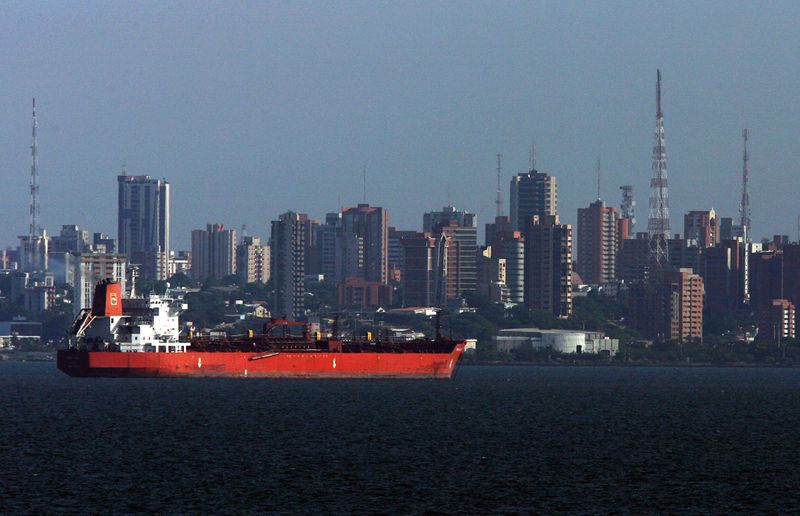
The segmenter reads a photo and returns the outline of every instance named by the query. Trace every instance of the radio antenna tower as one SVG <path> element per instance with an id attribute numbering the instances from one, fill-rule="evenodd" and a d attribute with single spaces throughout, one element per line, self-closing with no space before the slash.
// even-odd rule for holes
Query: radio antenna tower
<path id="1" fill-rule="evenodd" d="M 649 204 L 648 232 L 649 242 L 649 261 L 656 268 L 667 268 L 669 263 L 668 250 L 668 240 L 670 236 L 670 226 L 667 181 L 667 164 L 664 125 L 664 118 L 661 106 L 661 73 L 659 68 L 657 72 L 656 99 L 657 107 L 653 152 L 652 175 L 650 183 L 651 190 Z"/>
<path id="2" fill-rule="evenodd" d="M 747 145 L 749 137 L 749 131 L 745 128 L 742 133 L 744 145 L 743 150 L 742 194 L 740 212 L 741 217 L 740 222 L 742 230 L 742 235 L 745 243 L 751 243 L 751 217 L 748 186 L 749 172 L 748 167 L 749 155 Z"/>
<path id="3" fill-rule="evenodd" d="M 496 216 L 498 217 L 502 216 L 503 209 L 502 205 L 501 184 L 501 178 L 502 168 L 501 166 L 502 154 L 498 152 L 496 156 L 497 160 L 497 177 L 496 200 L 495 202 L 496 206 Z"/>
<path id="4" fill-rule="evenodd" d="M 40 213 L 39 200 L 38 167 L 37 128 L 37 122 L 35 102 L 35 98 L 33 98 L 32 105 L 32 141 L 31 150 L 32 156 L 30 186 L 30 213 L 29 236 L 29 244 L 33 250 L 35 239 L 40 236 L 39 217 Z"/>

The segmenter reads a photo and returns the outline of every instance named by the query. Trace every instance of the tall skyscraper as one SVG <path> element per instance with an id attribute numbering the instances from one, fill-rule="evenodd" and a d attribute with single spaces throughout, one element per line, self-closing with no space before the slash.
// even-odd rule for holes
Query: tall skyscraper
<path id="1" fill-rule="evenodd" d="M 650 244 L 650 265 L 655 269 L 668 268 L 669 262 L 667 241 L 670 237 L 670 221 L 667 182 L 667 163 L 663 114 L 661 106 L 661 74 L 659 69 L 657 73 L 656 98 L 657 109 L 656 118 L 656 126 L 654 138 L 650 202 L 648 225 L 648 233 Z"/>
<path id="2" fill-rule="evenodd" d="M 704 285 L 702 277 L 688 269 L 672 270 L 661 269 L 655 272 L 649 282 L 637 282 L 631 285 L 631 317 L 636 327 L 646 336 L 661 341 L 677 341 L 684 342 L 702 339 L 703 323 Z"/>
<path id="3" fill-rule="evenodd" d="M 521 231 L 502 231 L 495 234 L 494 238 L 491 244 L 492 252 L 492 259 L 501 259 L 505 260 L 506 266 L 506 282 L 509 293 L 508 301 L 512 303 L 521 304 L 525 301 L 525 239 Z"/>
<path id="4" fill-rule="evenodd" d="M 549 311 L 561 318 L 568 318 L 572 313 L 571 277 L 572 273 L 572 226 L 560 223 L 557 216 L 540 217 L 535 215 L 527 220 L 525 236 L 525 261 L 524 300 L 527 307 L 532 309 Z"/>
<path id="5" fill-rule="evenodd" d="M 359 277 L 371 282 L 387 283 L 388 279 L 388 210 L 366 204 L 360 204 L 356 207 L 344 208 L 342 212 L 342 249 L 344 253 L 340 281 L 348 277 Z"/>
<path id="6" fill-rule="evenodd" d="M 153 179 L 147 175 L 131 176 L 125 174 L 118 176 L 118 246 L 119 252 L 127 255 L 129 263 L 141 265 L 140 271 L 143 277 L 158 280 L 167 279 L 170 253 L 170 185 L 165 179 Z"/>
<path id="7" fill-rule="evenodd" d="M 286 317 L 295 321 L 304 315 L 305 307 L 305 243 L 306 239 L 304 233 L 305 226 L 297 213 L 289 211 L 279 216 L 278 220 L 271 222 L 270 255 L 270 269 L 274 287 L 273 314 L 278 317 Z"/>
<path id="8" fill-rule="evenodd" d="M 442 245 L 446 246 L 446 279 L 443 286 L 443 291 L 446 299 L 455 299 L 463 296 L 465 292 L 474 291 L 477 286 L 477 223 L 475 214 L 464 211 L 457 211 L 453 206 L 446 206 L 441 211 L 424 213 L 423 224 L 424 232 L 431 233 L 436 239 L 443 235 Z"/>
<path id="9" fill-rule="evenodd" d="M 191 235 L 192 243 L 192 260 L 191 275 L 194 280 L 199 281 L 210 279 L 220 279 L 236 273 L 236 230 L 225 230 L 224 224 L 208 224 L 206 230 L 194 230 Z"/>
<path id="10" fill-rule="evenodd" d="M 705 290 L 705 307 L 710 314 L 716 317 L 725 316 L 741 308 L 744 300 L 744 288 L 742 263 L 744 255 L 745 246 L 737 240 L 726 240 L 714 247 L 709 247 L 702 250 L 700 273 L 703 277 Z"/>
<path id="11" fill-rule="evenodd" d="M 342 227 L 341 213 L 337 212 L 335 213 L 327 213 L 324 225 L 319 226 L 318 230 L 319 234 L 317 240 L 319 248 L 320 273 L 324 276 L 324 281 L 333 283 L 337 283 L 342 280 L 336 276 L 339 269 L 337 266 L 337 255 L 339 255 L 339 243 Z"/>
<path id="12" fill-rule="evenodd" d="M 437 244 L 436 240 L 428 233 L 404 232 L 399 242 L 403 249 L 402 281 L 402 303 L 404 307 L 424 306 L 428 307 L 435 304 L 435 271 Z"/>
<path id="13" fill-rule="evenodd" d="M 510 199 L 511 209 L 510 213 L 512 229 L 516 231 L 523 231 L 527 220 L 534 215 L 541 217 L 557 215 L 557 183 L 556 178 L 545 173 L 541 173 L 532 168 L 529 172 L 519 174 L 513 177 L 510 184 Z"/>
<path id="14" fill-rule="evenodd" d="M 599 199 L 587 208 L 578 208 L 577 228 L 578 232 L 577 253 L 578 251 L 577 271 L 584 283 L 596 285 L 603 285 L 616 280 L 617 259 L 619 239 L 617 234 L 619 215 L 615 207 L 608 207 Z"/>

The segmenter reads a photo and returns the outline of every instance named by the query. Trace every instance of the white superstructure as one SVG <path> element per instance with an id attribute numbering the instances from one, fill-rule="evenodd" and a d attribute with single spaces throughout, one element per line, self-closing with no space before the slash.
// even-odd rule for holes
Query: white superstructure
<path id="1" fill-rule="evenodd" d="M 185 352 L 190 343 L 180 341 L 179 315 L 186 309 L 186 305 L 175 299 L 165 296 L 152 295 L 142 299 L 123 299 L 123 314 L 119 316 L 94 315 L 91 310 L 83 310 L 76 323 L 74 333 L 78 346 L 91 350 L 110 350 L 128 352 Z"/>

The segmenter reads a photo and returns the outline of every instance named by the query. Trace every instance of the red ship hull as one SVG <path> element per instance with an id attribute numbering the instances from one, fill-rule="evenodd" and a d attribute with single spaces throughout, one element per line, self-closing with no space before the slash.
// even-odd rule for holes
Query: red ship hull
<path id="1" fill-rule="evenodd" d="M 342 353 L 316 350 L 269 353 L 235 352 L 196 352 L 174 353 L 152 352 L 121 352 L 62 350 L 57 353 L 57 367 L 70 376 L 81 377 L 228 377 L 251 378 L 436 378 L 447 379 L 451 377 L 458 361 L 463 353 L 465 344 L 458 342 L 450 353 L 416 353 L 412 352 L 392 353 Z"/>

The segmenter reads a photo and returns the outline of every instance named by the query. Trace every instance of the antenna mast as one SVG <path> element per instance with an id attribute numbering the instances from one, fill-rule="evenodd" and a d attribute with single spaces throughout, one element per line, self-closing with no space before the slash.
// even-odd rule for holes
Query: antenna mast
<path id="1" fill-rule="evenodd" d="M 749 132 L 746 127 L 742 133 L 744 145 L 743 152 L 742 192 L 740 212 L 741 219 L 740 222 L 742 229 L 742 235 L 745 243 L 750 243 L 751 239 L 751 217 L 748 186 L 749 174 L 748 164 L 749 158 L 749 154 L 747 145 L 749 137 Z"/>
<path id="2" fill-rule="evenodd" d="M 653 152 L 652 175 L 650 183 L 651 190 L 649 204 L 648 232 L 649 240 L 649 262 L 656 268 L 667 268 L 669 264 L 667 240 L 670 236 L 670 227 L 667 182 L 667 164 L 664 125 L 664 118 L 661 105 L 661 73 L 659 68 L 657 72 L 656 99 L 657 107 Z"/>
<path id="3" fill-rule="evenodd" d="M 531 145 L 529 151 L 529 171 L 532 171 L 531 172 L 535 170 L 536 162 L 535 142 L 533 141 L 532 140 Z"/>
<path id="4" fill-rule="evenodd" d="M 364 166 L 363 169 L 363 202 L 366 203 L 367 201 L 367 187 L 366 183 L 367 173 L 366 166 Z"/>
<path id="5" fill-rule="evenodd" d="M 33 97 L 32 106 L 32 137 L 31 154 L 32 158 L 31 167 L 30 190 L 30 213 L 29 236 L 29 244 L 33 253 L 35 238 L 40 236 L 39 217 L 40 213 L 39 196 L 38 170 L 37 121 L 35 101 Z"/>
<path id="6" fill-rule="evenodd" d="M 599 157 L 598 156 L 597 163 L 597 200 L 600 201 L 601 199 L 601 162 Z"/>
<path id="7" fill-rule="evenodd" d="M 502 168 L 501 166 L 502 154 L 498 152 L 496 155 L 497 161 L 497 177 L 496 200 L 495 202 L 496 206 L 496 216 L 498 217 L 502 216 L 503 209 L 502 207 L 501 180 Z"/>

